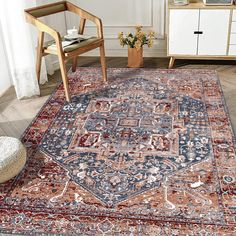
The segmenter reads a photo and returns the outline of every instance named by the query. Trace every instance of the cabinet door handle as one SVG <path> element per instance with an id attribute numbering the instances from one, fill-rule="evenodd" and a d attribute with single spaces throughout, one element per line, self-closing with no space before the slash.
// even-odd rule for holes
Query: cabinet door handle
<path id="1" fill-rule="evenodd" d="M 203 31 L 194 31 L 194 34 L 203 34 Z"/>

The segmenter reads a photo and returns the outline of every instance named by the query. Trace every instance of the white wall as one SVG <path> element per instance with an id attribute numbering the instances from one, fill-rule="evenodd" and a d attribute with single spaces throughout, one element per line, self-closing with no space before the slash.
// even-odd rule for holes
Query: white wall
<path id="1" fill-rule="evenodd" d="M 0 25 L 0 76 L 1 74 L 0 81 L 0 97 L 12 84 L 10 74 L 9 72 L 7 59 L 4 47 L 4 42 L 2 37 L 2 33 L 1 24 Z"/>

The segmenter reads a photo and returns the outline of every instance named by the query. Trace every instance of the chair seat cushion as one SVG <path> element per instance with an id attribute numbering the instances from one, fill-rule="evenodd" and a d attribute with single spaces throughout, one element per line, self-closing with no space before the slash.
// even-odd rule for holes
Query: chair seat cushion
<path id="1" fill-rule="evenodd" d="M 2 183 L 12 178 L 18 174 L 23 168 L 26 162 L 26 149 L 18 139 L 10 137 L 6 137 L 2 136 L 0 139 L 0 183 Z"/>
<path id="2" fill-rule="evenodd" d="M 100 40 L 101 39 L 96 37 L 92 37 L 86 40 L 80 41 L 82 42 L 74 43 L 72 44 L 63 48 L 63 51 L 66 52 L 70 52 L 82 47 L 83 47 L 96 42 Z M 47 43 L 45 47 L 48 49 L 52 50 L 56 50 L 55 43 L 54 39 L 53 41 L 51 41 L 47 42 Z"/>

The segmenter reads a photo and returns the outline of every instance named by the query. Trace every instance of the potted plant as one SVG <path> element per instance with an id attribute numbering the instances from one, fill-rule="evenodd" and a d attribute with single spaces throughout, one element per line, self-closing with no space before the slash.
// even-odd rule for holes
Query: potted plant
<path id="1" fill-rule="evenodd" d="M 120 43 L 120 45 L 124 47 L 126 44 L 128 47 L 128 67 L 134 68 L 138 68 L 143 66 L 143 45 L 147 44 L 149 48 L 152 47 L 153 43 L 154 36 L 154 32 L 152 31 L 146 34 L 147 33 L 142 32 L 142 26 L 136 26 L 136 30 L 135 34 L 131 33 L 126 34 L 125 36 L 123 32 L 120 32 L 118 36 Z"/>

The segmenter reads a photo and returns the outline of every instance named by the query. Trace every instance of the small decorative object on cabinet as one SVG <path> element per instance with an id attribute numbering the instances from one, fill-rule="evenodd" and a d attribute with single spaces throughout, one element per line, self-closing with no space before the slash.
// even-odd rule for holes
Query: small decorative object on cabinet
<path id="1" fill-rule="evenodd" d="M 198 0 L 193 2 L 191 1 L 187 6 L 177 6 L 173 4 L 173 0 L 169 2 L 169 14 L 168 37 L 168 55 L 170 58 L 169 68 L 172 68 L 176 59 L 195 59 L 236 60 L 236 5 L 224 6 L 208 6 L 203 4 L 202 0 Z"/>
<path id="2" fill-rule="evenodd" d="M 189 4 L 189 0 L 174 0 L 173 4 L 174 2 L 174 5 L 185 5 Z"/>
<path id="3" fill-rule="evenodd" d="M 147 47 L 152 47 L 153 43 L 154 36 L 154 32 L 152 31 L 147 34 L 143 32 L 142 31 L 142 26 L 137 26 L 136 28 L 136 32 L 135 34 L 131 33 L 129 33 L 126 35 L 123 34 L 123 32 L 120 32 L 118 36 L 121 45 L 123 46 L 127 45 L 128 47 L 128 67 L 133 68 L 138 68 L 143 66 L 143 45 L 147 44 L 149 46 Z"/>
<path id="4" fill-rule="evenodd" d="M 207 5 L 232 5 L 233 4 L 233 0 L 203 0 L 204 4 Z"/>

